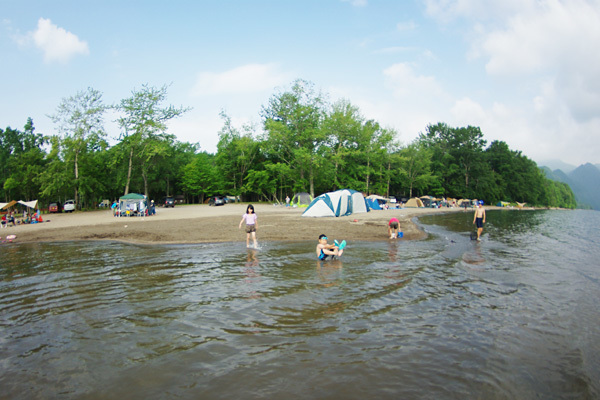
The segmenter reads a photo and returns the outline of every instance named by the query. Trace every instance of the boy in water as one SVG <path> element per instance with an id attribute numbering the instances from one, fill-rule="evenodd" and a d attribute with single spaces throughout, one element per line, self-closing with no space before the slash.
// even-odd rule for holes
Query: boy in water
<path id="1" fill-rule="evenodd" d="M 344 240 L 339 246 L 335 245 L 328 244 L 326 235 L 322 234 L 319 236 L 318 243 L 316 247 L 316 253 L 319 260 L 326 260 L 329 256 L 333 257 L 335 256 L 340 257 L 343 253 L 343 249 L 347 243 Z"/>
<path id="2" fill-rule="evenodd" d="M 476 206 L 476 208 L 474 216 L 473 224 L 476 224 L 477 228 L 477 241 L 480 241 L 480 237 L 482 233 L 483 229 L 483 224 L 485 223 L 486 215 L 485 210 L 482 205 L 478 202 Z"/>

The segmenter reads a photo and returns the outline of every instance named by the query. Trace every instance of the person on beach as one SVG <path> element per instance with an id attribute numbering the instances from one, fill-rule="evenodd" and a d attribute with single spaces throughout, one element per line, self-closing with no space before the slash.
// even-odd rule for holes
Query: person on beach
<path id="1" fill-rule="evenodd" d="M 319 260 L 326 260 L 330 256 L 332 257 L 336 256 L 340 257 L 343 253 L 343 249 L 339 249 L 339 247 L 335 245 L 328 244 L 327 241 L 328 239 L 326 235 L 322 234 L 319 237 L 317 246 L 316 247 L 316 253 Z"/>
<path id="2" fill-rule="evenodd" d="M 477 241 L 480 241 L 480 237 L 482 233 L 483 229 L 483 225 L 486 221 L 486 215 L 485 210 L 482 205 L 478 202 L 476 206 L 475 214 L 474 215 L 473 224 L 476 224 L 477 230 Z"/>
<path id="3" fill-rule="evenodd" d="M 290 207 L 290 200 L 289 196 L 286 196 L 286 207 Z"/>
<path id="4" fill-rule="evenodd" d="M 118 204 L 119 203 L 115 200 L 114 200 L 111 206 L 111 209 L 113 213 L 113 216 L 117 216 Z"/>
<path id="5" fill-rule="evenodd" d="M 388 224 L 388 234 L 390 237 L 390 239 L 394 239 L 398 237 L 398 233 L 400 228 L 400 223 L 398 219 L 394 217 L 392 218 L 391 218 Z"/>
<path id="6" fill-rule="evenodd" d="M 252 205 L 248 205 L 246 212 L 243 216 L 239 224 L 239 229 L 241 229 L 243 223 L 245 220 L 246 226 L 247 239 L 246 240 L 247 248 L 251 248 L 250 247 L 249 243 L 251 235 L 253 240 L 254 248 L 258 248 L 256 236 L 256 230 L 258 225 L 257 220 L 257 216 Z"/>

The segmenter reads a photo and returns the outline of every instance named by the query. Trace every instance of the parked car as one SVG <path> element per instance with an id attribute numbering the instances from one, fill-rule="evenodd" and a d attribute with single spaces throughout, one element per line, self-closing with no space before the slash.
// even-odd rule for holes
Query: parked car
<path id="1" fill-rule="evenodd" d="M 73 212 L 75 209 L 75 204 L 74 200 L 67 200 L 64 204 L 63 208 L 65 212 Z"/>
<path id="2" fill-rule="evenodd" d="M 62 205 L 58 202 L 54 202 L 49 204 L 49 213 L 58 213 L 62 212 Z"/>
<path id="3" fill-rule="evenodd" d="M 174 208 L 175 202 L 173 197 L 165 197 L 163 203 L 163 207 L 168 208 L 166 207 L 170 207 Z"/>
<path id="4" fill-rule="evenodd" d="M 225 205 L 226 201 L 224 197 L 222 196 L 213 196 L 209 198 L 208 205 L 210 206 L 214 206 Z"/>

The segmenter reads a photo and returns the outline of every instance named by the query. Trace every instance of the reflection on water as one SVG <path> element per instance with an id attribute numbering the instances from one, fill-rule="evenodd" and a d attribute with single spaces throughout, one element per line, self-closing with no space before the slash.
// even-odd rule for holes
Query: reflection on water
<path id="1" fill-rule="evenodd" d="M 243 243 L 166 246 L 147 246 L 102 242 L 3 245 L 0 272 L 0 386 L 4 397 L 20 399 L 56 397 L 95 398 L 486 398 L 597 398 L 600 394 L 600 332 L 597 309 L 600 293 L 598 212 L 489 212 L 482 243 L 470 241 L 472 214 L 457 213 L 421 218 L 429 235 L 426 240 L 350 243 L 342 259 L 322 263 L 314 259 L 314 242 L 264 243 L 261 251 L 246 249 Z"/>

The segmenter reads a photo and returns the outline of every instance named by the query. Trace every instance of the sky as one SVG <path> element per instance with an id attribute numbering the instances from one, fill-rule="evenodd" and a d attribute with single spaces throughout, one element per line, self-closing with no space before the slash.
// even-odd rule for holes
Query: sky
<path id="1" fill-rule="evenodd" d="M 166 105 L 192 108 L 169 124 L 169 131 L 183 142 L 199 143 L 200 149 L 214 154 L 223 122 L 220 113 L 224 111 L 238 129 L 251 124 L 259 134 L 262 125 L 261 110 L 273 96 L 290 89 L 295 79 L 307 80 L 331 102 L 346 100 L 359 108 L 361 115 L 397 132 L 398 142 L 408 145 L 431 124 L 445 123 L 452 127 L 479 126 L 488 144 L 499 139 L 539 163 L 556 159 L 576 166 L 587 162 L 600 163 L 600 17 L 600 0 L 278 0 L 101 1 L 33 0 L 27 2 L 0 0 L 0 128 L 22 129 L 30 116 L 38 133 L 51 135 L 59 132 L 49 116 L 55 114 L 60 102 L 90 87 L 102 92 L 105 104 L 115 104 L 146 85 L 158 88 L 168 85 Z M 120 135 L 113 116 L 107 116 L 106 130 L 113 141 Z"/>

